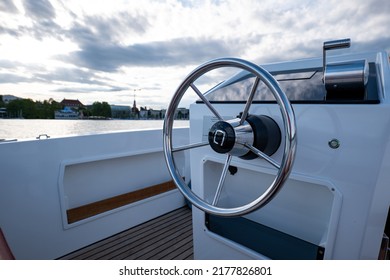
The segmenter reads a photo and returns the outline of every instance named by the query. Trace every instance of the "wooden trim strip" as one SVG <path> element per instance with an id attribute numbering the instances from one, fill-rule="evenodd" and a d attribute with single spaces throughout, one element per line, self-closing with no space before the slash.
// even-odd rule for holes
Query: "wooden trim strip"
<path id="1" fill-rule="evenodd" d="M 162 193 L 167 192 L 176 188 L 175 184 L 171 180 L 163 183 L 148 187 L 138 190 L 120 195 L 81 206 L 67 210 L 68 225 L 73 223 L 114 209 L 122 206 L 142 200 Z"/>

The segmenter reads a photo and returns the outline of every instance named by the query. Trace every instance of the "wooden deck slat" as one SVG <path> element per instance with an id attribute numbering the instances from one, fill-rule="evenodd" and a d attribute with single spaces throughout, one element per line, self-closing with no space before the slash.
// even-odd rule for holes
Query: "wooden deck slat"
<path id="1" fill-rule="evenodd" d="M 138 230 L 135 228 L 131 233 L 127 235 L 123 238 L 110 243 L 108 247 L 106 246 L 105 250 L 101 250 L 98 246 L 97 253 L 91 255 L 86 259 L 114 259 L 123 258 L 123 254 L 133 254 L 140 249 L 143 243 L 148 242 L 147 244 L 152 244 L 152 239 L 157 238 L 162 234 L 165 228 L 174 223 L 179 223 L 182 219 L 187 218 L 188 220 L 188 216 L 185 217 L 182 215 L 188 215 L 188 212 L 184 214 L 181 211 L 175 214 L 177 215 L 172 215 L 167 218 L 163 216 L 160 220 L 144 225 Z M 122 255 L 122 257 L 118 257 L 118 255 Z"/>
<path id="2" fill-rule="evenodd" d="M 106 256 L 107 258 L 122 259 L 124 258 L 124 255 L 132 255 L 137 254 L 141 250 L 148 250 L 148 248 L 155 247 L 155 243 L 159 241 L 166 236 L 172 234 L 172 231 L 179 230 L 182 225 L 184 221 L 188 220 L 188 216 L 181 216 L 169 221 L 157 228 L 155 227 L 144 233 L 146 234 L 136 236 L 128 240 L 126 244 L 121 243 L 121 248 Z M 191 222 L 190 220 L 185 226 L 190 226 Z"/>
<path id="3" fill-rule="evenodd" d="M 174 243 L 170 240 L 164 244 L 159 246 L 160 252 L 153 252 L 153 256 L 150 252 L 150 257 L 148 256 L 147 255 L 148 259 L 161 259 L 166 258 L 170 259 L 182 253 L 184 246 L 189 243 L 190 243 L 192 247 L 192 230 L 190 229 L 181 234 L 177 237 L 175 237 L 173 241 Z"/>
<path id="4" fill-rule="evenodd" d="M 126 259 L 154 259 L 153 256 L 163 250 L 172 250 L 175 244 L 183 239 L 183 234 L 186 234 L 188 231 L 186 227 L 188 227 L 190 222 L 182 226 L 185 228 L 179 228 L 177 229 L 173 227 L 166 231 L 161 233 L 157 231 L 158 237 L 148 241 L 137 247 L 137 253 L 131 255 L 132 258 L 126 257 Z"/>
<path id="5" fill-rule="evenodd" d="M 129 242 L 134 242 L 137 238 L 137 236 L 141 237 L 148 234 L 147 232 L 154 229 L 162 226 L 168 221 L 184 214 L 189 213 L 188 209 L 181 208 L 176 210 L 134 227 L 117 234 L 72 253 L 67 255 L 68 258 L 79 259 L 98 259 L 103 256 L 107 254 L 112 250 L 114 250 L 121 246 L 125 246 Z M 134 238 L 129 241 L 129 236 L 134 236 Z"/>
<path id="6" fill-rule="evenodd" d="M 191 211 L 186 206 L 127 230 L 69 254 L 59 259 L 100 259 L 104 260 L 113 259 L 171 259 L 193 259 L 192 230 L 192 220 Z"/>
<path id="7" fill-rule="evenodd" d="M 177 239 L 176 239 L 174 244 L 169 246 L 167 242 L 164 247 L 164 245 L 159 249 L 164 249 L 156 254 L 150 257 L 147 258 L 150 259 L 173 259 L 184 252 L 182 251 L 185 250 L 188 246 L 189 240 L 192 247 L 192 232 L 186 232 Z M 173 247 L 168 248 L 166 247 L 171 246 Z M 165 249 L 171 249 L 169 251 Z"/>
<path id="8" fill-rule="evenodd" d="M 171 256 L 170 255 L 166 256 L 166 258 L 174 260 L 186 260 L 193 259 L 193 242 L 191 237 L 191 241 L 189 241 L 176 252 L 181 252 L 181 253 L 171 258 Z"/>
<path id="9" fill-rule="evenodd" d="M 127 254 L 133 253 L 141 243 L 146 242 L 153 238 L 158 238 L 159 234 L 157 230 L 161 231 L 171 224 L 176 222 L 177 223 L 185 218 L 189 218 L 188 213 L 182 214 L 180 211 L 177 215 L 173 215 L 166 218 L 164 217 L 156 222 L 141 226 L 139 230 L 136 229 L 128 234 L 122 238 L 109 243 L 105 250 L 101 250 L 99 245 L 96 253 L 92 256 L 88 257 L 88 259 L 117 259 L 116 255 L 117 256 L 123 252 L 127 252 Z M 183 215 L 188 215 L 184 217 Z"/>

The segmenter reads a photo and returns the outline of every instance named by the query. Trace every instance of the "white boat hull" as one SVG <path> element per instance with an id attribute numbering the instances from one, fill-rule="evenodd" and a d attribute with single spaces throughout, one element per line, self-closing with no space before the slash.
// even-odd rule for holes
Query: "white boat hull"
<path id="1" fill-rule="evenodd" d="M 0 152 L 2 159 L 0 169 L 3 175 L 0 190 L 0 225 L 16 259 L 54 259 L 109 236 L 183 206 L 185 202 L 180 193 L 174 190 L 124 206 L 69 224 L 66 211 L 72 208 L 139 189 L 170 180 L 163 157 L 161 140 L 162 130 L 144 130 L 146 131 L 126 132 L 63 138 L 54 138 L 36 141 L 20 141 L 0 144 Z M 177 129 L 180 138 L 187 139 L 188 129 Z"/>

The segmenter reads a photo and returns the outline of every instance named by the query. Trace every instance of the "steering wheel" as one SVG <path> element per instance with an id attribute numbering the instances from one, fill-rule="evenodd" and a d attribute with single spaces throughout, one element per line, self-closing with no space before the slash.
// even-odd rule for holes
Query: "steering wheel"
<path id="1" fill-rule="evenodd" d="M 164 154 L 168 169 L 174 182 L 183 195 L 196 207 L 210 214 L 222 216 L 239 216 L 247 214 L 265 205 L 273 199 L 289 176 L 293 165 L 296 149 L 296 124 L 293 109 L 287 97 L 271 74 L 261 67 L 245 60 L 234 58 L 220 58 L 205 63 L 197 68 L 187 76 L 177 89 L 167 109 L 163 127 L 163 144 Z M 224 120 L 212 104 L 206 97 L 194 84 L 196 80 L 208 72 L 221 67 L 231 67 L 245 70 L 254 76 L 255 80 L 243 111 L 239 117 L 229 120 Z M 258 157 L 266 161 L 278 170 L 275 178 L 268 188 L 258 197 L 246 204 L 238 207 L 226 208 L 217 206 L 227 173 L 233 156 L 244 158 Z M 183 179 L 175 163 L 173 155 L 176 152 L 210 145 L 215 152 L 227 155 L 212 204 L 195 194 Z M 195 143 L 173 148 L 172 139 L 173 124 L 175 112 L 183 96 L 189 88 L 193 90 L 218 120 L 210 129 L 207 142 Z M 260 81 L 264 83 L 270 90 L 275 98 L 280 110 L 283 121 L 283 128 L 282 133 L 275 121 L 268 117 L 264 116 L 257 117 L 249 114 L 249 110 Z M 279 163 L 270 156 L 279 148 L 280 143 L 284 143 L 282 161 Z M 285 141 L 281 141 L 281 134 Z"/>

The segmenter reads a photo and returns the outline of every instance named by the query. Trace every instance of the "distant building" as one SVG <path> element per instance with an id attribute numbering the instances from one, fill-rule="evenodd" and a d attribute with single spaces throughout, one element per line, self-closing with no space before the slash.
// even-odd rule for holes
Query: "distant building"
<path id="1" fill-rule="evenodd" d="M 0 107 L 0 118 L 4 118 L 8 116 L 7 113 L 7 109 L 2 107 L 1 109 Z"/>
<path id="2" fill-rule="evenodd" d="M 83 118 L 83 114 L 80 110 L 85 108 L 85 106 L 77 99 L 78 100 L 68 99 L 63 99 L 60 103 L 63 109 L 61 110 L 55 111 L 55 119 L 78 119 Z"/>
<path id="3" fill-rule="evenodd" d="M 139 118 L 142 119 L 161 119 L 161 110 L 154 110 L 150 108 L 151 109 L 147 109 L 147 107 L 141 107 L 139 113 Z"/>
<path id="4" fill-rule="evenodd" d="M 140 107 L 139 114 L 139 118 L 142 119 L 147 119 L 148 117 L 148 111 L 146 107 Z"/>
<path id="5" fill-rule="evenodd" d="M 167 109 L 166 111 L 166 109 L 162 109 L 161 112 L 161 118 L 164 119 L 166 114 Z"/>
<path id="6" fill-rule="evenodd" d="M 71 108 L 77 110 L 84 108 L 86 107 L 77 99 L 76 100 L 70 99 L 63 99 L 60 103 L 63 107 L 64 108 L 66 107 Z"/>
<path id="7" fill-rule="evenodd" d="M 175 118 L 178 119 L 184 120 L 189 119 L 189 109 L 185 108 L 178 108 L 176 111 Z"/>
<path id="8" fill-rule="evenodd" d="M 65 107 L 64 109 L 57 111 L 53 112 L 55 113 L 55 119 L 78 119 L 82 118 L 83 115 L 76 111 L 75 111 L 68 107 Z"/>
<path id="9" fill-rule="evenodd" d="M 111 114 L 112 118 L 121 119 L 125 119 L 130 118 L 131 112 L 130 106 L 112 105 L 110 105 L 111 109 Z"/>
<path id="10" fill-rule="evenodd" d="M 139 115 L 139 119 L 164 119 L 166 114 L 166 109 L 159 110 L 155 110 L 150 108 L 148 109 L 145 107 L 140 107 Z M 184 120 L 188 120 L 189 118 L 189 109 L 185 108 L 178 108 L 175 114 L 175 119 Z"/>
<path id="11" fill-rule="evenodd" d="M 162 114 L 161 110 L 157 110 L 149 109 L 148 112 L 148 117 L 154 119 L 162 119 Z"/>

